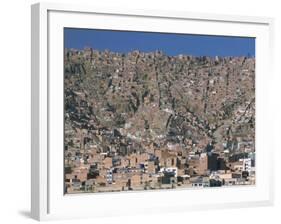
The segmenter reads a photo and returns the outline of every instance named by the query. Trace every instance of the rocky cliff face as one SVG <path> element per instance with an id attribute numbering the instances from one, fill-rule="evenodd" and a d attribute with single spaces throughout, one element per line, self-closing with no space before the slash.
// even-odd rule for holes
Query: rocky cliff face
<path id="1" fill-rule="evenodd" d="M 203 151 L 208 143 L 212 142 L 217 150 L 225 149 L 239 138 L 248 141 L 254 141 L 255 107 L 255 59 L 243 57 L 218 57 L 214 58 L 206 57 L 195 57 L 182 55 L 176 56 L 168 56 L 161 52 L 144 53 L 136 51 L 125 54 L 116 53 L 108 51 L 101 52 L 91 49 L 85 49 L 81 51 L 66 49 L 65 54 L 65 71 L 64 75 L 65 91 L 65 130 L 66 136 L 65 141 L 66 145 L 73 146 L 72 139 L 84 130 L 83 141 L 79 147 L 84 147 L 89 142 L 94 142 L 100 146 L 103 151 L 109 150 L 111 144 L 121 153 L 130 153 L 130 150 L 143 150 L 142 143 L 148 144 L 152 143 L 159 146 L 171 143 L 179 143 L 182 147 L 186 147 L 188 141 L 192 141 L 194 146 Z"/>

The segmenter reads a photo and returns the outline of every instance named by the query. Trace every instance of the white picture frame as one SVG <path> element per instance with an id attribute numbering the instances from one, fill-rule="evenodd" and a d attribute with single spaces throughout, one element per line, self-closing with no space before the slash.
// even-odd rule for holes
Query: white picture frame
<path id="1" fill-rule="evenodd" d="M 32 6 L 32 124 L 32 162 L 31 175 L 32 179 L 31 188 L 31 215 L 34 219 L 41 220 L 124 215 L 129 214 L 177 212 L 200 209 L 225 208 L 271 205 L 273 201 L 273 166 L 272 162 L 273 148 L 270 133 L 270 108 L 268 98 L 273 74 L 272 70 L 273 28 L 274 21 L 270 18 L 209 14 L 185 12 L 175 12 L 148 10 L 105 9 L 97 8 L 90 6 L 39 3 Z M 191 189 L 181 190 L 109 193 L 93 194 L 63 195 L 63 72 L 63 27 L 96 28 L 125 30 L 179 32 L 197 34 L 244 36 L 256 37 L 256 117 L 257 181 L 255 186 L 246 187 L 240 186 L 235 187 L 198 190 Z"/>

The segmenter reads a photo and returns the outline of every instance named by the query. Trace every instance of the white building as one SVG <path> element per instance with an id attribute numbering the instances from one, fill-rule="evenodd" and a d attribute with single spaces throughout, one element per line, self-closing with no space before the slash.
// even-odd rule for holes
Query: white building
<path id="1" fill-rule="evenodd" d="M 243 162 L 243 171 L 246 171 L 250 173 L 252 169 L 252 163 L 251 158 L 244 158 L 246 159 L 242 159 L 238 160 Z"/>

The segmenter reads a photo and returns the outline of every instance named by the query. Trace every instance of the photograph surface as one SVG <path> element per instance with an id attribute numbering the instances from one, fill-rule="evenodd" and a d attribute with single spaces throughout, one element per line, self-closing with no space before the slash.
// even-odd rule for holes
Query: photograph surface
<path id="1" fill-rule="evenodd" d="M 66 194 L 108 192 L 156 190 L 189 188 L 230 187 L 255 184 L 255 38 L 249 37 L 219 36 L 149 32 L 64 28 L 64 150 L 64 188 Z"/>

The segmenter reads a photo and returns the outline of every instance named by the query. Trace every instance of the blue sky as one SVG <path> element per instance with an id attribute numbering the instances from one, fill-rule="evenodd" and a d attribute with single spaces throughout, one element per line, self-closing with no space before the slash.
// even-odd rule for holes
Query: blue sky
<path id="1" fill-rule="evenodd" d="M 182 34 L 160 33 L 143 32 L 121 31 L 102 30 L 90 29 L 66 28 L 64 30 L 64 43 L 66 48 L 84 49 L 84 47 L 91 47 L 95 49 L 103 51 L 103 50 L 107 49 L 114 52 L 126 53 L 130 51 L 137 50 L 144 52 L 152 52 L 156 50 L 161 50 L 166 54 L 172 56 L 182 54 L 197 56 L 248 56 L 255 57 L 255 38 L 241 37 L 213 36 L 202 35 Z"/>

